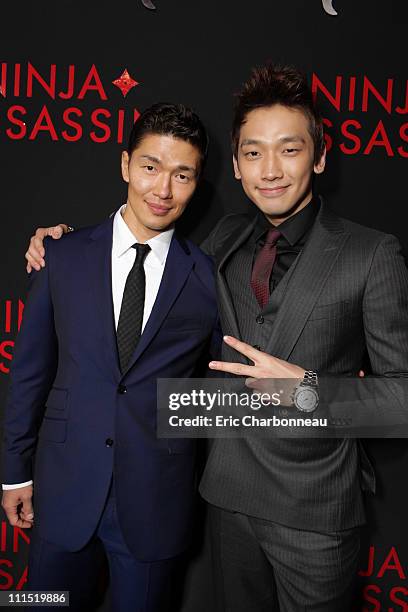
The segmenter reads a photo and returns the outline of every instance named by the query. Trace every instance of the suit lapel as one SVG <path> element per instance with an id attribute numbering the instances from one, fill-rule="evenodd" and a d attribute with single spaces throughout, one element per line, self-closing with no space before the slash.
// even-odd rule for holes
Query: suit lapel
<path id="1" fill-rule="evenodd" d="M 86 259 L 97 311 L 100 315 L 104 346 L 103 353 L 110 369 L 113 367 L 117 378 L 120 378 L 120 372 L 117 349 L 113 306 L 112 293 L 112 267 L 111 263 L 112 245 L 113 218 L 110 218 L 95 229 L 90 236 L 90 242 L 87 251 Z"/>
<path id="2" fill-rule="evenodd" d="M 216 261 L 217 267 L 217 284 L 219 308 L 221 312 L 221 320 L 227 322 L 227 326 L 223 321 L 224 332 L 239 338 L 240 334 L 237 318 L 231 294 L 224 273 L 225 265 L 230 257 L 249 237 L 256 223 L 256 216 L 244 227 L 239 227 L 232 233 L 223 247 L 221 257 Z"/>
<path id="3" fill-rule="evenodd" d="M 324 206 L 323 201 L 309 239 L 303 251 L 298 258 L 288 283 L 273 326 L 273 330 L 265 351 L 277 357 L 287 360 L 303 329 L 333 267 L 349 237 L 349 233 L 345 231 L 341 220 Z"/>
<path id="4" fill-rule="evenodd" d="M 151 342 L 158 331 L 172 305 L 180 293 L 187 280 L 192 268 L 194 264 L 194 260 L 187 245 L 183 239 L 174 234 L 167 257 L 164 271 L 159 290 L 154 305 L 139 342 L 126 370 L 125 374 L 136 362 Z"/>

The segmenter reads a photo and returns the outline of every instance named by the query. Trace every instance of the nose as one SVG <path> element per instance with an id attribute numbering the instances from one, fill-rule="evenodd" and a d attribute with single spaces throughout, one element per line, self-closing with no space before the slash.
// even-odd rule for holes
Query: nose
<path id="1" fill-rule="evenodd" d="M 157 197 L 162 200 L 164 200 L 172 198 L 171 185 L 171 179 L 170 174 L 160 173 L 156 180 L 153 193 Z"/>
<path id="2" fill-rule="evenodd" d="M 268 155 L 265 155 L 262 170 L 262 179 L 269 181 L 273 181 L 283 177 L 283 172 L 281 164 L 278 156 L 272 152 Z"/>

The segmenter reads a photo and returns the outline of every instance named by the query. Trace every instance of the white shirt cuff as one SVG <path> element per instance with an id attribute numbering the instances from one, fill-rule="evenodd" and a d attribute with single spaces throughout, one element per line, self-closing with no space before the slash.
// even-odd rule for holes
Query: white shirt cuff
<path id="1" fill-rule="evenodd" d="M 2 484 L 2 489 L 5 490 L 18 489 L 33 484 L 33 480 L 30 480 L 25 482 L 16 484 Z"/>

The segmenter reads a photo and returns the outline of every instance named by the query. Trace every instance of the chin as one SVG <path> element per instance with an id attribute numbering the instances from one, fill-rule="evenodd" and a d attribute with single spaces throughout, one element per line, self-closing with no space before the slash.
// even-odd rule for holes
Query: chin
<path id="1" fill-rule="evenodd" d="M 164 219 L 160 222 L 156 221 L 149 224 L 149 229 L 153 230 L 154 231 L 164 231 L 172 224 L 172 220 L 164 220 Z"/>
<path id="2" fill-rule="evenodd" d="M 278 217 L 284 216 L 290 212 L 291 208 L 292 207 L 282 206 L 272 206 L 258 205 L 258 207 L 265 215 L 272 216 L 280 216 Z"/>
<path id="3" fill-rule="evenodd" d="M 283 217 L 292 215 L 300 207 L 300 203 L 297 199 L 295 202 L 285 203 L 280 204 L 276 202 L 272 205 L 258 205 L 258 206 L 262 211 L 265 215 Z"/>

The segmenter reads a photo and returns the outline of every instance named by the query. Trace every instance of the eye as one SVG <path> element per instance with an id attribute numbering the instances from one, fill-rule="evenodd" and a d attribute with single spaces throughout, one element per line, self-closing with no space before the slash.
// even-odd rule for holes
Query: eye
<path id="1" fill-rule="evenodd" d="M 249 152 L 245 153 L 245 157 L 247 157 L 249 159 L 253 159 L 257 158 L 260 154 L 259 152 L 255 151 L 247 151 Z"/>
<path id="2" fill-rule="evenodd" d="M 188 183 L 190 179 L 190 177 L 181 173 L 180 173 L 175 177 L 179 180 L 177 181 L 184 183 Z"/>
<path id="3" fill-rule="evenodd" d="M 301 149 L 292 148 L 288 148 L 283 151 L 289 154 L 294 154 L 300 150 Z"/>
<path id="4" fill-rule="evenodd" d="M 146 165 L 142 167 L 148 172 L 151 173 L 155 171 L 155 167 L 152 165 Z"/>

